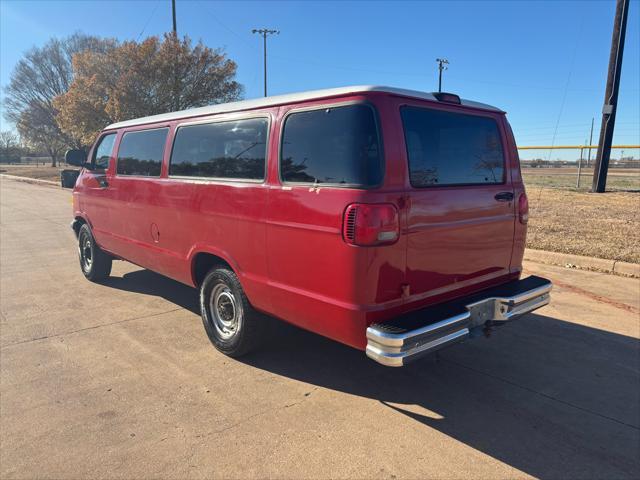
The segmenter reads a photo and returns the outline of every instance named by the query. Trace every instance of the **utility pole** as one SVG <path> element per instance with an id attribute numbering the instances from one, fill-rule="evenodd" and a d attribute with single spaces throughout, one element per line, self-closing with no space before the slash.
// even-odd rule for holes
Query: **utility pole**
<path id="1" fill-rule="evenodd" d="M 177 32 L 176 13 L 176 9 L 175 0 L 172 0 L 172 11 L 173 29 L 173 33 L 177 38 Z"/>
<path id="2" fill-rule="evenodd" d="M 253 29 L 252 33 L 256 34 L 260 34 L 263 38 L 263 44 L 264 66 L 264 96 L 267 96 L 267 35 L 277 34 L 281 33 L 277 30 L 269 29 L 262 29 Z"/>
<path id="3" fill-rule="evenodd" d="M 578 170 L 576 184 L 576 189 L 580 189 L 580 182 L 582 165 L 583 155 L 584 148 L 580 148 L 580 157 L 578 163 Z M 586 144 L 586 139 L 585 142 Z"/>
<path id="4" fill-rule="evenodd" d="M 613 31 L 608 73 L 605 95 L 601 128 L 593 180 L 592 185 L 592 192 L 601 193 L 605 192 L 615 121 L 625 38 L 629 4 L 629 0 L 617 0 Z"/>
<path id="5" fill-rule="evenodd" d="M 438 92 L 442 92 L 442 74 L 443 70 L 447 70 L 448 68 L 446 65 L 450 64 L 448 60 L 444 58 L 437 58 L 436 60 L 438 63 L 439 75 Z"/>
<path id="6" fill-rule="evenodd" d="M 589 141 L 588 145 L 591 146 L 592 144 L 593 137 L 594 121 L 594 117 L 592 117 L 591 127 Z M 589 148 L 588 151 L 587 167 L 590 167 L 591 155 L 591 148 Z"/>

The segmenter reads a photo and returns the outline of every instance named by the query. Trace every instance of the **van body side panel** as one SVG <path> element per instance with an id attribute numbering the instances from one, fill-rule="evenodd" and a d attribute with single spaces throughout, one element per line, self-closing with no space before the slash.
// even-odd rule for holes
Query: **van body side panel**
<path id="1" fill-rule="evenodd" d="M 169 164 L 174 136 L 182 122 L 172 123 L 172 134 L 165 153 L 162 178 L 158 180 L 159 190 L 147 207 L 146 230 L 147 237 L 143 247 L 150 255 L 140 264 L 161 273 L 187 284 L 194 285 L 193 262 L 198 254 L 207 253 L 218 256 L 228 263 L 238 276 L 248 297 L 256 308 L 263 310 L 270 309 L 266 290 L 265 214 L 269 187 L 263 182 L 194 177 L 179 177 L 169 176 Z M 241 113 L 197 119 L 203 123 L 245 118 Z M 271 111 L 247 112 L 246 116 L 270 117 Z"/>
<path id="2" fill-rule="evenodd" d="M 256 308 L 264 307 L 259 296 L 253 295 L 253 282 L 266 283 L 265 236 L 265 225 L 264 218 L 268 188 L 264 185 L 189 180 L 168 178 L 164 181 L 162 197 L 160 203 L 167 214 L 158 220 L 158 227 L 161 233 L 161 244 L 171 253 L 163 257 L 163 265 L 159 265 L 159 271 L 178 273 L 183 282 L 193 284 L 192 261 L 198 253 L 209 253 L 220 257 L 229 263 L 239 276 L 248 296 L 256 303 Z M 174 263 L 174 257 L 180 260 Z"/>
<path id="3" fill-rule="evenodd" d="M 113 252 L 119 256 L 136 264 L 159 273 L 164 273 L 158 268 L 161 263 L 159 256 L 162 251 L 160 245 L 155 244 L 152 238 L 152 225 L 160 214 L 158 200 L 161 194 L 162 186 L 160 179 L 125 177 L 116 175 L 109 179 L 109 185 L 108 190 L 111 196 L 111 213 L 114 220 L 111 229 L 114 245 Z"/>
<path id="4" fill-rule="evenodd" d="M 357 272 L 363 269 L 366 258 L 364 253 L 349 248 L 342 239 L 342 213 L 348 204 L 358 200 L 358 192 L 335 188 L 321 188 L 317 191 L 310 191 L 309 186 L 274 187 L 269 192 L 267 229 L 268 271 L 270 294 L 273 313 L 284 320 L 315 332 L 343 341 L 357 332 L 362 333 L 365 326 L 362 316 L 359 312 Z"/>
<path id="5" fill-rule="evenodd" d="M 268 274 L 273 314 L 286 321 L 358 348 L 365 348 L 366 312 L 386 302 L 399 301 L 404 273 L 404 248 L 401 243 L 377 248 L 364 248 L 347 245 L 342 236 L 343 216 L 348 204 L 360 202 L 390 202 L 395 204 L 399 194 L 380 193 L 380 189 L 368 189 L 307 184 L 303 185 L 285 183 L 280 180 L 278 169 L 279 155 L 272 155 L 267 223 Z M 289 111 L 363 101 L 375 104 L 375 98 L 358 96 L 280 108 L 277 136 L 282 139 L 282 120 Z M 387 121 L 380 115 L 379 134 L 384 135 Z M 389 162 L 385 162 L 385 168 L 389 168 Z"/>

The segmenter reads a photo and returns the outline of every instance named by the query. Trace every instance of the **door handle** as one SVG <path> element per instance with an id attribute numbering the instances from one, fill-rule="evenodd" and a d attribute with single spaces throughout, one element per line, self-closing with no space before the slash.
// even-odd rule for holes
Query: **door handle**
<path id="1" fill-rule="evenodd" d="M 498 192 L 494 197 L 497 201 L 504 202 L 513 200 L 514 196 L 513 192 Z"/>

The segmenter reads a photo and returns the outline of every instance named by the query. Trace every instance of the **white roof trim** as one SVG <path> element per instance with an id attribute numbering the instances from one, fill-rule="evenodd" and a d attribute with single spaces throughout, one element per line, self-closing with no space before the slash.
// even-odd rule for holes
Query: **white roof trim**
<path id="1" fill-rule="evenodd" d="M 294 103 L 330 97 L 370 92 L 381 92 L 438 102 L 432 93 L 382 86 L 364 85 L 362 86 L 352 86 L 310 91 L 273 96 L 263 98 L 212 105 L 134 119 L 111 124 L 105 129 L 114 129 L 150 123 L 165 122 L 186 118 L 262 108 L 285 104 Z M 489 105 L 462 99 L 462 105 L 488 110 L 501 111 L 497 108 Z"/>

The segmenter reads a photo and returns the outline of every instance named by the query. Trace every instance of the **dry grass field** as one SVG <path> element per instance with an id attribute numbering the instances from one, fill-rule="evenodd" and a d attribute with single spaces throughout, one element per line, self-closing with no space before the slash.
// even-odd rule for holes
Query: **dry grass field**
<path id="1" fill-rule="evenodd" d="M 640 193 L 610 192 L 602 194 L 594 194 L 528 185 L 528 191 L 530 210 L 530 217 L 527 244 L 530 248 L 640 263 Z"/>
<path id="2" fill-rule="evenodd" d="M 60 171 L 68 167 L 58 167 L 26 165 L 0 165 L 0 173 L 37 179 L 59 182 L 60 180 Z"/>
<path id="3" fill-rule="evenodd" d="M 593 168 L 589 169 L 581 169 L 580 185 L 577 189 L 577 168 L 573 167 L 566 168 L 523 168 L 522 171 L 525 183 L 530 186 L 541 186 L 574 190 L 587 192 L 591 189 L 593 174 Z M 607 190 L 612 191 L 635 191 L 640 192 L 640 169 L 618 169 L 610 168 L 607 178 Z"/>

